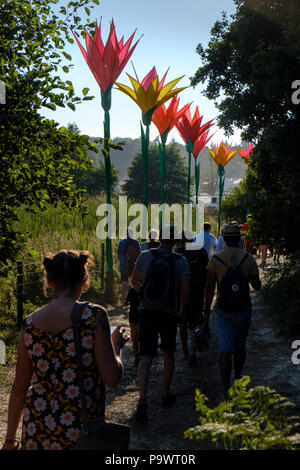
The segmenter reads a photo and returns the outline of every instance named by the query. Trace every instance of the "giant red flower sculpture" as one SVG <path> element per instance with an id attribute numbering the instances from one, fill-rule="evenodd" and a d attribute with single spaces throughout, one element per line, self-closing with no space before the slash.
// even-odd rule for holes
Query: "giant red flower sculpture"
<path id="1" fill-rule="evenodd" d="M 133 37 L 135 33 L 132 34 L 128 40 L 124 43 L 124 38 L 118 41 L 113 20 L 112 20 L 108 37 L 106 44 L 103 43 L 101 36 L 101 24 L 96 26 L 95 33 L 93 39 L 86 30 L 85 37 L 86 48 L 85 50 L 74 33 L 73 34 L 80 49 L 101 90 L 101 103 L 104 110 L 104 131 L 105 165 L 106 191 L 106 200 L 107 204 L 111 204 L 111 184 L 112 178 L 110 156 L 110 120 L 109 111 L 111 107 L 111 95 L 112 87 L 120 74 L 123 70 L 131 56 L 138 42 L 138 41 L 132 46 Z M 111 237 L 106 237 L 106 256 L 108 273 L 113 279 L 113 259 Z"/>
<path id="2" fill-rule="evenodd" d="M 252 152 L 253 152 L 254 146 L 253 144 L 249 143 L 248 146 L 247 150 L 244 150 L 242 147 L 239 152 L 240 155 L 243 160 L 247 165 L 248 166 L 250 162 L 249 157 Z"/>
<path id="3" fill-rule="evenodd" d="M 110 30 L 106 44 L 104 46 L 101 36 L 101 24 L 96 26 L 94 38 L 92 38 L 86 30 L 85 33 L 86 51 L 79 41 L 74 33 L 73 34 L 88 65 L 103 93 L 110 87 L 111 88 L 123 70 L 131 56 L 138 42 L 138 41 L 131 47 L 135 32 L 130 37 L 124 45 L 124 38 L 118 41 L 113 20 L 112 19 Z"/>
<path id="4" fill-rule="evenodd" d="M 180 134 L 186 145 L 186 148 L 189 155 L 188 166 L 187 196 L 187 203 L 190 204 L 190 193 L 191 171 L 191 156 L 194 151 L 195 144 L 197 140 L 203 134 L 208 131 L 208 130 L 212 125 L 213 120 L 210 121 L 202 125 L 203 116 L 200 118 L 198 105 L 196 108 L 193 118 L 191 115 L 189 108 L 182 117 L 181 120 L 176 123 L 176 126 Z"/>

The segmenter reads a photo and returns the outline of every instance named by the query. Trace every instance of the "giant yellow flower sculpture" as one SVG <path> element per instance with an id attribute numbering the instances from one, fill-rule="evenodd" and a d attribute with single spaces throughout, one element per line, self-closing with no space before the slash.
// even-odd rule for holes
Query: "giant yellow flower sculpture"
<path id="1" fill-rule="evenodd" d="M 133 88 L 123 84 L 116 82 L 117 89 L 128 95 L 140 108 L 142 112 L 142 122 L 146 127 L 146 131 L 145 133 L 142 124 L 141 125 L 142 156 L 143 162 L 143 202 L 144 206 L 148 207 L 148 159 L 149 137 L 149 129 L 152 119 L 154 111 L 181 91 L 187 87 L 177 88 L 173 89 L 183 77 L 179 77 L 164 85 L 165 80 L 168 70 L 160 81 L 155 68 L 155 67 L 154 66 L 141 82 L 140 82 L 136 73 L 136 79 L 127 74 L 131 82 Z"/>
<path id="2" fill-rule="evenodd" d="M 219 184 L 219 199 L 218 222 L 218 235 L 220 234 L 221 218 L 221 206 L 222 198 L 224 190 L 225 176 L 225 172 L 224 168 L 234 157 L 238 152 L 239 154 L 239 149 L 231 152 L 231 144 L 227 150 L 223 140 L 216 149 L 217 150 L 208 149 L 211 156 L 215 162 L 218 168 Z"/>
<path id="3" fill-rule="evenodd" d="M 223 168 L 232 160 L 237 153 L 239 153 L 239 150 L 235 150 L 231 152 L 230 153 L 231 148 L 231 144 L 228 149 L 226 147 L 223 141 L 222 141 L 217 148 L 216 151 L 211 150 L 213 149 L 208 149 L 209 152 L 211 156 L 214 160 L 217 166 L 222 165 Z"/>
<path id="4" fill-rule="evenodd" d="M 138 79 L 138 77 L 134 78 L 128 74 L 127 74 L 131 82 L 133 88 L 123 84 L 116 82 L 117 88 L 118 89 L 129 96 L 142 110 L 142 118 L 144 125 L 150 125 L 153 113 L 157 108 L 184 89 L 187 87 L 173 89 L 183 77 L 183 76 L 173 80 L 165 85 L 164 83 L 167 71 L 160 82 L 155 68 L 154 66 L 141 82 Z"/>

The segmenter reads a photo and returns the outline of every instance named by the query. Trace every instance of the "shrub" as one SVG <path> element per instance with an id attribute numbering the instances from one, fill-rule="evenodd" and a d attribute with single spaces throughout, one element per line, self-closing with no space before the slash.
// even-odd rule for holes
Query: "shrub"
<path id="1" fill-rule="evenodd" d="M 300 250 L 284 262 L 281 266 L 272 267 L 267 270 L 265 276 L 265 285 L 262 292 L 266 303 L 271 307 L 272 311 L 275 315 L 276 321 L 283 331 L 288 331 L 295 330 L 300 331 L 300 318 L 299 314 L 300 308 Z"/>
<path id="2" fill-rule="evenodd" d="M 213 409 L 209 408 L 205 403 L 208 399 L 200 391 L 196 389 L 196 411 L 200 412 L 199 425 L 185 431 L 184 436 L 190 439 L 204 439 L 208 437 L 214 442 L 222 442 L 226 449 L 254 450 L 277 449 L 283 449 L 287 450 L 293 448 L 291 434 L 292 426 L 286 418 L 288 408 L 293 405 L 287 399 L 268 387 L 260 386 L 247 390 L 247 386 L 250 381 L 250 377 L 246 376 L 241 379 L 235 381 L 233 386 L 229 391 L 230 400 L 221 403 Z"/>

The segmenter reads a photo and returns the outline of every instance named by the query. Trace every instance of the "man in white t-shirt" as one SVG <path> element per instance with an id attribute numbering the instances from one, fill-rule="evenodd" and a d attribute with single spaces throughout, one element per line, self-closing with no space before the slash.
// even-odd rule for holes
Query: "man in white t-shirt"
<path id="1" fill-rule="evenodd" d="M 210 233 L 211 228 L 211 224 L 207 223 L 206 221 L 203 225 L 203 232 L 202 232 L 196 237 L 195 241 L 197 245 L 199 245 L 205 249 L 208 255 L 209 260 L 213 255 L 216 249 L 217 245 L 217 240 L 215 236 Z"/>

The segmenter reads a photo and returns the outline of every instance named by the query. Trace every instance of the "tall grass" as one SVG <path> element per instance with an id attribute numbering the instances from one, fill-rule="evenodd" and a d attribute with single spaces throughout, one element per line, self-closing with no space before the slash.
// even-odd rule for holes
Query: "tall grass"
<path id="1" fill-rule="evenodd" d="M 105 202 L 103 195 L 102 197 L 91 197 L 86 199 L 85 205 L 80 208 L 75 208 L 66 212 L 59 205 L 55 207 L 50 205 L 42 212 L 36 213 L 28 212 L 24 206 L 17 211 L 19 220 L 16 227 L 19 231 L 25 234 L 28 240 L 27 244 L 20 256 L 24 266 L 24 309 L 25 315 L 39 307 L 48 301 L 43 292 L 43 279 L 41 266 L 44 255 L 49 252 L 54 253 L 62 249 L 88 250 L 95 256 L 95 267 L 90 274 L 90 287 L 88 293 L 82 297 L 98 303 L 103 303 L 102 285 L 100 285 L 101 251 L 102 240 L 97 237 L 96 228 L 100 218 L 95 214 L 98 205 Z M 16 264 L 12 262 L 4 278 L 0 279 L 0 329 L 6 329 L 9 321 L 15 324 L 17 312 L 16 293 L 16 287 L 17 273 Z M 116 238 L 113 242 L 114 263 L 116 278 L 117 296 L 120 292 L 120 282 L 116 252 L 118 241 Z M 212 233 L 216 233 L 217 227 L 216 217 L 208 216 L 204 218 L 212 224 Z M 116 199 L 113 203 L 118 214 L 118 200 Z M 117 217 L 117 235 L 118 233 L 118 216 Z M 128 217 L 128 222 L 134 218 Z M 148 227 L 151 228 L 151 220 Z"/>

